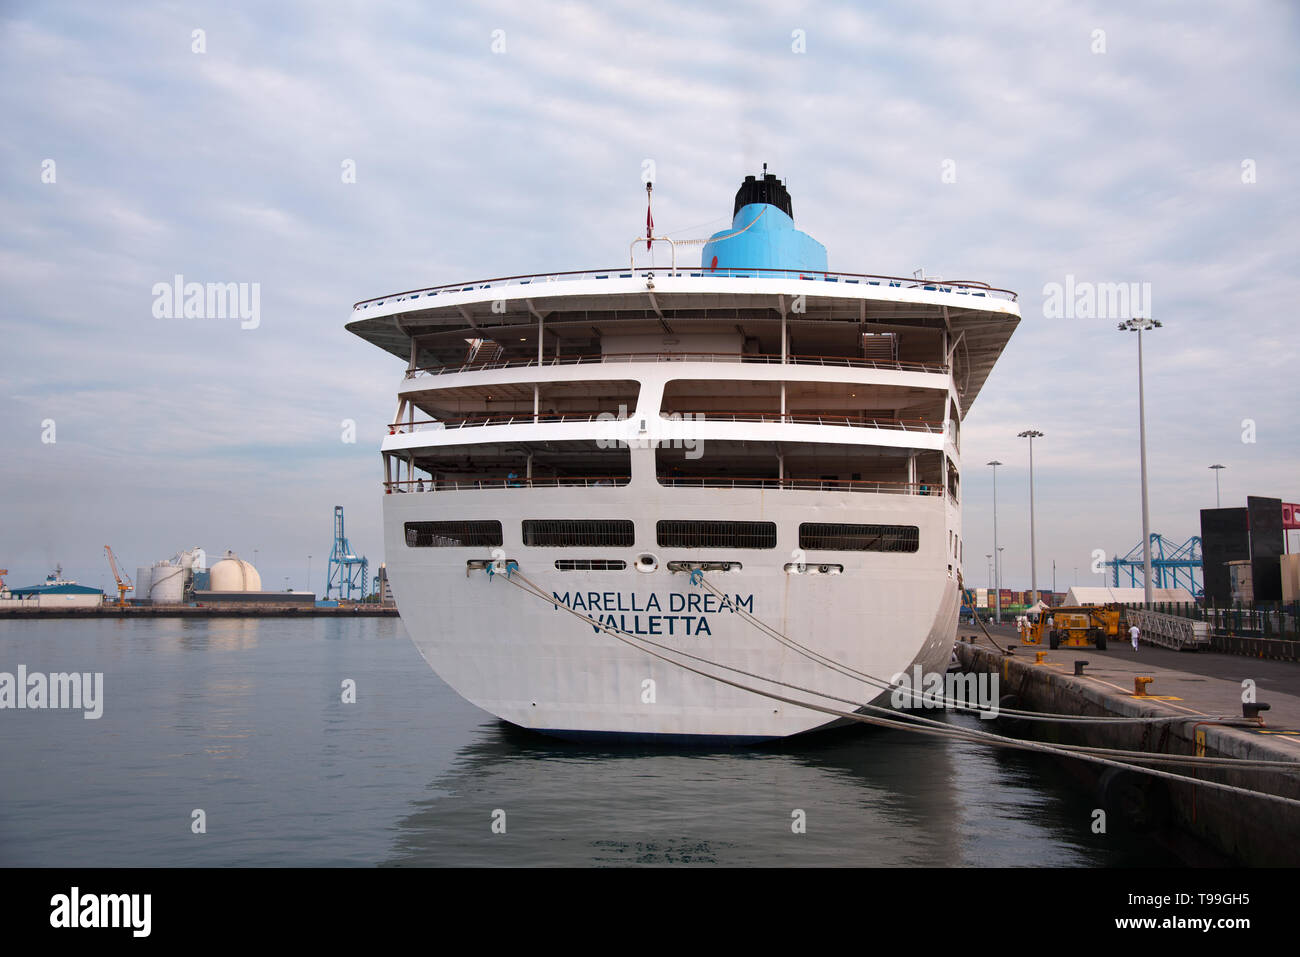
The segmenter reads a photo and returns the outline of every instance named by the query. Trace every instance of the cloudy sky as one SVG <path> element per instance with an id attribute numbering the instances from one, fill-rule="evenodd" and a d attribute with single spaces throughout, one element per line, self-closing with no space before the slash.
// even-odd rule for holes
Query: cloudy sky
<path id="1" fill-rule="evenodd" d="M 974 278 L 1019 291 L 1024 320 L 969 416 L 963 436 L 967 581 L 984 585 L 992 535 L 990 459 L 999 459 L 999 528 L 1007 586 L 1029 587 L 1027 427 L 1047 433 L 1034 445 L 1040 585 L 1088 583 L 1092 549 L 1125 550 L 1140 541 L 1135 340 L 1111 319 L 1045 316 L 1047 283 L 1149 282 L 1154 315 L 1166 325 L 1145 339 L 1152 529 L 1180 542 L 1199 531 L 1198 509 L 1215 504 L 1212 463 L 1221 462 L 1224 506 L 1257 494 L 1300 500 L 1300 356 L 1292 313 L 1297 302 L 1300 16 L 1291 2 L 901 2 L 895 4 L 483 3 L 0 3 L 0 289 L 1 485 L 0 561 L 13 585 L 34 582 L 60 560 L 68 577 L 110 586 L 101 546 L 110 543 L 130 570 L 193 545 L 257 556 L 266 587 L 307 586 L 322 591 L 333 504 L 345 505 L 351 542 L 376 565 L 382 556 L 378 446 L 402 364 L 342 330 L 354 301 L 398 290 L 471 278 L 616 265 L 644 221 L 643 160 L 656 162 L 656 226 L 681 239 L 725 227 L 738 181 L 765 163 L 789 181 L 798 225 L 828 246 L 832 270 Z M 260 322 L 155 318 L 153 286 L 180 274 L 190 281 L 260 284 Z M 357 442 L 341 442 L 342 420 L 357 422 Z"/>

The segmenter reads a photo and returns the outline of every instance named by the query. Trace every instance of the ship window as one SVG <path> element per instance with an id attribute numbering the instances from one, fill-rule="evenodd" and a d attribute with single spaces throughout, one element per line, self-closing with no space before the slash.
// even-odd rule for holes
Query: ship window
<path id="1" fill-rule="evenodd" d="M 838 524 L 826 523 L 802 523 L 800 527 L 800 547 L 805 549 L 824 550 L 897 552 L 917 552 L 919 547 L 919 526 Z"/>
<path id="2" fill-rule="evenodd" d="M 749 522 L 662 520 L 657 523 L 657 538 L 659 547 L 710 548 L 776 548 L 776 525 L 770 522 Z"/>
<path id="3" fill-rule="evenodd" d="M 408 547 L 481 547 L 501 546 L 503 542 L 502 522 L 494 520 L 461 520 L 454 521 L 405 522 L 406 543 Z"/>
<path id="4" fill-rule="evenodd" d="M 631 547 L 634 543 L 634 523 L 630 520 L 525 520 L 522 524 L 523 543 L 527 546 L 560 547 Z"/>
<path id="5" fill-rule="evenodd" d="M 627 562 L 620 560 L 590 559 L 579 560 L 575 559 L 558 560 L 554 563 L 557 570 L 562 571 L 603 571 L 626 570 Z"/>

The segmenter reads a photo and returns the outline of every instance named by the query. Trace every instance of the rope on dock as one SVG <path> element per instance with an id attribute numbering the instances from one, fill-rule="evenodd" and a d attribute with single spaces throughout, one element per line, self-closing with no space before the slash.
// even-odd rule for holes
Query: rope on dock
<path id="1" fill-rule="evenodd" d="M 1174 781 L 1186 785 L 1206 787 L 1300 808 L 1300 800 L 1253 789 L 1183 775 L 1121 761 L 1104 755 L 1114 754 L 1155 763 L 1188 764 L 1204 767 L 1229 767 L 1243 769 L 1262 766 L 1274 771 L 1300 769 L 1300 763 L 1258 761 L 1154 754 L 1150 752 L 1131 752 L 1063 745 L 1052 745 L 950 726 L 943 723 L 913 715 L 906 715 L 908 720 L 886 719 L 803 701 L 741 683 L 719 675 L 711 674 L 643 647 L 640 643 L 766 682 L 794 688 L 785 682 L 752 674 L 656 643 L 585 615 L 554 598 L 516 569 L 507 581 L 561 610 L 568 612 L 585 623 L 643 653 L 701 677 L 786 704 L 866 724 L 940 737 L 946 737 L 1010 749 L 1050 754 L 1060 757 L 1069 757 Z M 808 689 L 795 688 L 818 697 L 845 702 L 837 697 Z M 876 710 L 891 711 L 870 705 L 859 705 Z M 937 723 L 938 728 L 924 726 Z"/>
<path id="2" fill-rule="evenodd" d="M 743 609 L 736 608 L 736 612 L 765 634 L 806 658 L 838 672 L 884 691 L 892 691 L 900 687 L 895 683 L 864 672 L 830 658 L 790 638 Z M 998 713 L 1028 720 L 1049 723 L 1116 724 L 1158 724 L 1207 718 L 1211 720 L 1230 721 L 1234 717 L 1194 716 L 1105 716 L 1071 715 L 999 707 Z M 949 698 L 931 696 L 931 700 L 943 703 L 947 708 L 979 714 L 986 713 L 984 709 Z M 701 574 L 696 581 L 718 598 L 724 597 Z"/>

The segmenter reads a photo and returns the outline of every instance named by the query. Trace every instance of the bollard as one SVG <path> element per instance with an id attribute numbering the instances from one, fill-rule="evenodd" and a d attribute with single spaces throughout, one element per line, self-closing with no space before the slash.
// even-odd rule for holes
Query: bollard
<path id="1" fill-rule="evenodd" d="M 1074 660 L 1074 676 L 1080 676 L 1084 675 L 1084 667 L 1090 663 L 1086 660 Z"/>
<path id="2" fill-rule="evenodd" d="M 1041 664 L 1045 662 L 1047 656 L 1047 652 L 1043 651 L 1036 651 L 1035 653 L 1036 657 L 1035 662 L 1037 664 Z"/>
<path id="3" fill-rule="evenodd" d="M 1146 688 L 1155 679 L 1145 676 L 1134 676 L 1134 683 L 1135 688 L 1133 696 L 1147 696 Z"/>
<path id="4" fill-rule="evenodd" d="M 1262 711 L 1271 710 L 1270 704 L 1259 702 L 1243 703 L 1242 708 L 1244 718 L 1258 720 L 1262 726 L 1263 722 L 1258 713 Z"/>

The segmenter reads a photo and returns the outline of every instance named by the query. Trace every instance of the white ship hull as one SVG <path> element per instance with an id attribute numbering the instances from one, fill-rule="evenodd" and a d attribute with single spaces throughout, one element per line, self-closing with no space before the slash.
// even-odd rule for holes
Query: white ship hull
<path id="1" fill-rule="evenodd" d="M 829 272 L 825 247 L 794 226 L 792 199 L 776 175 L 746 176 L 734 199 L 732 227 L 707 239 L 697 266 L 679 266 L 677 242 L 669 266 L 636 266 L 637 240 L 627 267 L 492 279 L 412 290 L 355 303 L 349 329 L 407 364 L 382 449 L 387 572 L 393 595 L 415 646 L 438 675 L 467 700 L 514 725 L 556 734 L 717 742 L 780 738 L 851 720 L 847 715 L 889 698 L 889 683 L 901 673 L 944 671 L 951 655 L 961 601 L 961 423 L 1020 318 L 1013 293 L 984 283 Z"/>
<path id="2" fill-rule="evenodd" d="M 757 490 L 673 489 L 671 509 L 628 488 L 559 488 L 394 494 L 385 497 L 386 552 L 393 591 L 409 634 L 431 668 L 466 700 L 514 725 L 569 737 L 608 735 L 715 741 L 749 741 L 785 737 L 841 721 L 832 714 L 776 700 L 769 694 L 844 712 L 886 698 L 878 686 L 849 676 L 784 645 L 747 620 L 741 609 L 816 654 L 885 682 L 918 664 L 926 671 L 944 671 L 951 654 L 960 602 L 950 563 L 938 546 L 912 553 L 819 553 L 814 560 L 844 566 L 839 574 L 792 574 L 786 571 L 798 522 L 838 520 L 919 525 L 921 542 L 940 543 L 957 514 L 943 499 L 848 493 L 785 492 L 778 511 Z M 454 517 L 505 519 L 505 556 L 518 562 L 519 571 L 578 616 L 466 563 L 491 557 L 487 548 L 405 548 L 404 523 L 446 518 L 454 502 Z M 778 525 L 776 550 L 642 548 L 660 518 L 703 515 L 724 519 L 759 514 Z M 635 518 L 638 548 L 624 549 L 522 547 L 518 520 L 579 513 L 590 518 Z M 667 571 L 668 561 L 738 561 L 741 570 L 706 572 L 707 580 L 727 601 L 690 582 L 689 573 Z M 557 571 L 555 561 L 575 557 L 625 560 L 628 568 L 616 571 Z M 657 558 L 655 572 L 636 571 L 636 557 L 649 550 Z M 627 642 L 595 629 L 588 617 L 628 633 Z M 697 674 L 650 654 L 646 649 L 702 672 Z M 717 678 L 755 689 L 744 691 Z M 673 655 L 682 651 L 705 661 Z"/>

